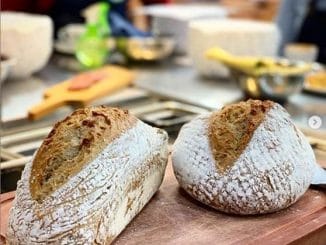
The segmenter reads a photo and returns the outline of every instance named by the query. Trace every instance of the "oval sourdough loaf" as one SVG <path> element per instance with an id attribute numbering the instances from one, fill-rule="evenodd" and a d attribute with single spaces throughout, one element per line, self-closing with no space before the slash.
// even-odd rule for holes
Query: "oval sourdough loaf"
<path id="1" fill-rule="evenodd" d="M 183 127 L 174 145 L 172 156 L 174 171 L 179 184 L 194 198 L 220 211 L 237 214 L 259 214 L 273 212 L 287 207 L 297 201 L 304 193 L 310 185 L 312 178 L 312 172 L 315 162 L 314 153 L 304 136 L 291 121 L 288 113 L 278 104 L 268 101 L 249 100 L 249 101 L 227 106 L 218 111 L 198 117 Z"/>
<path id="2" fill-rule="evenodd" d="M 140 211 L 158 189 L 163 179 L 168 156 L 167 141 L 167 135 L 164 131 L 152 127 L 142 122 L 124 110 L 105 107 L 96 107 L 76 110 L 71 116 L 56 124 L 35 155 L 32 161 L 26 165 L 17 189 L 15 201 L 10 212 L 9 224 L 7 237 L 10 244 L 109 244 Z"/>

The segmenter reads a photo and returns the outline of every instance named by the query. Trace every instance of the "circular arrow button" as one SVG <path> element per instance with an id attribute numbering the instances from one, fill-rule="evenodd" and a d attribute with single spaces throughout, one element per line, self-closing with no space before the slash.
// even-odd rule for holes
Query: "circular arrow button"
<path id="1" fill-rule="evenodd" d="M 308 124 L 310 128 L 311 127 L 313 129 L 319 129 L 322 125 L 322 120 L 320 116 L 315 115 L 311 116 L 308 120 Z"/>

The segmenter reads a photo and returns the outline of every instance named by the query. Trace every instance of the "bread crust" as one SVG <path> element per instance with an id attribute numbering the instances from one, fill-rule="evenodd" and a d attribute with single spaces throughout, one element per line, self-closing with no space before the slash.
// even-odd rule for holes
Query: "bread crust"
<path id="1" fill-rule="evenodd" d="M 208 133 L 209 121 L 212 114 L 202 115 L 183 127 L 173 147 L 172 159 L 175 175 L 180 185 L 194 198 L 222 212 L 244 215 L 270 213 L 287 207 L 297 201 L 309 187 L 312 179 L 312 172 L 315 162 L 314 154 L 308 142 L 300 131 L 295 127 L 286 111 L 279 104 L 274 104 L 255 131 L 245 148 L 229 169 L 220 172 L 216 166 L 213 152 L 210 145 Z"/>
<path id="2" fill-rule="evenodd" d="M 231 167 L 241 154 L 251 139 L 255 131 L 265 117 L 265 116 L 274 104 L 272 101 L 249 100 L 247 101 L 225 106 L 220 110 L 213 113 L 209 118 L 208 133 L 210 143 L 210 147 L 213 153 L 217 169 L 220 171 L 225 171 Z"/>
<path id="3" fill-rule="evenodd" d="M 145 205 L 158 189 L 163 179 L 168 156 L 167 141 L 167 135 L 164 131 L 151 127 L 136 119 L 135 123 L 106 145 L 104 149 L 100 152 L 76 174 L 69 177 L 67 181 L 39 202 L 32 197 L 29 180 L 32 176 L 33 160 L 26 165 L 18 185 L 15 199 L 9 217 L 9 223 L 7 236 L 9 244 L 110 244 L 124 228 Z"/>
<path id="4" fill-rule="evenodd" d="M 136 118 L 128 113 L 128 111 L 116 108 L 112 108 L 103 106 L 78 109 L 63 120 L 55 124 L 53 128 L 38 150 L 32 164 L 32 172 L 30 180 L 30 186 L 32 198 L 40 203 L 47 196 L 64 184 L 71 176 L 79 172 L 83 166 L 91 161 L 110 143 L 124 132 L 133 126 L 136 122 Z"/>

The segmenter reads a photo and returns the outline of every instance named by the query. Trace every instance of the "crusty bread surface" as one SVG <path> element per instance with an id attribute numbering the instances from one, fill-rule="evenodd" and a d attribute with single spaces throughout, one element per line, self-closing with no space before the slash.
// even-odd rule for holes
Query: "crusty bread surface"
<path id="1" fill-rule="evenodd" d="M 315 157 L 312 149 L 307 140 L 297 127 L 292 122 L 288 113 L 278 104 L 268 101 L 250 101 L 227 106 L 219 111 L 202 115 L 183 126 L 173 147 L 172 156 L 172 161 L 175 175 L 181 187 L 196 199 L 222 212 L 245 215 L 270 213 L 287 207 L 296 202 L 308 188 L 311 182 L 315 163 Z"/>
<path id="2" fill-rule="evenodd" d="M 82 169 L 84 165 L 88 163 L 92 160 L 110 143 L 121 134 L 134 125 L 136 121 L 135 117 L 129 114 L 128 110 L 123 110 L 116 108 L 102 107 L 85 108 L 76 110 L 72 115 L 57 123 L 39 148 L 33 162 L 32 171 L 30 182 L 31 194 L 34 199 L 40 202 L 48 195 L 61 186 L 73 175 L 77 173 Z"/>
<path id="3" fill-rule="evenodd" d="M 164 176 L 168 155 L 168 136 L 163 130 L 151 127 L 131 115 L 128 111 L 116 108 L 102 107 L 81 108 L 62 121 L 56 124 L 31 161 L 26 164 L 21 179 L 18 183 L 15 199 L 9 215 L 7 238 L 9 244 L 110 244 L 142 209 L 155 193 L 161 184 Z"/>
<path id="4" fill-rule="evenodd" d="M 219 170 L 224 171 L 232 166 L 237 158 L 239 157 L 249 142 L 256 129 L 265 117 L 266 114 L 274 103 L 270 101 L 248 100 L 248 101 L 230 105 L 224 107 L 219 111 L 214 112 L 209 119 L 208 134 L 211 148 L 216 164 L 216 166 Z"/>

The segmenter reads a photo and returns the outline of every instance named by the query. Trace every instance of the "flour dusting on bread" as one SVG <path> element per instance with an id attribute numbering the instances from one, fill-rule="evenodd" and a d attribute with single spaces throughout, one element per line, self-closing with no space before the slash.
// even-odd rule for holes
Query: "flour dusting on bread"
<path id="1" fill-rule="evenodd" d="M 158 189 L 163 180 L 168 154 L 168 136 L 163 130 L 151 127 L 130 115 L 126 111 L 110 108 L 98 107 L 84 109 L 71 115 L 70 119 L 65 120 L 55 127 L 58 135 L 52 134 L 48 137 L 56 141 L 63 135 L 73 133 L 68 139 L 75 139 L 75 132 L 82 137 L 77 137 L 77 143 L 82 142 L 84 137 L 88 137 L 95 132 L 103 132 L 102 136 L 94 136 L 94 142 L 90 142 L 89 147 L 81 147 L 79 153 L 74 156 L 81 160 L 80 170 L 63 174 L 66 179 L 51 191 L 42 197 L 41 202 L 32 197 L 31 180 L 34 176 L 35 159 L 26 164 L 21 179 L 18 183 L 16 195 L 10 214 L 7 238 L 10 244 L 108 244 L 112 242 L 132 219 L 138 214 Z M 83 128 L 84 133 L 74 129 L 70 131 L 66 128 L 66 124 L 72 122 L 76 128 Z M 53 144 L 50 149 L 45 148 L 41 155 L 46 156 L 45 152 L 56 152 Z M 67 169 L 63 167 L 54 171 L 53 178 Z M 82 124 L 94 125 L 100 129 L 87 131 L 89 127 Z M 102 131 L 101 127 L 108 124 L 107 119 L 110 119 L 110 127 Z M 69 149 L 62 148 L 58 151 L 64 152 Z M 66 148 L 70 147 L 71 142 L 67 143 Z"/>
<path id="2" fill-rule="evenodd" d="M 313 151 L 306 138 L 292 122 L 289 115 L 280 105 L 273 103 L 272 107 L 268 110 L 263 119 L 253 133 L 249 141 L 236 159 L 222 171 L 216 165 L 216 152 L 213 152 L 209 134 L 212 113 L 200 116 L 183 126 L 173 147 L 172 158 L 173 166 L 176 177 L 181 187 L 196 199 L 220 211 L 237 214 L 259 214 L 273 212 L 287 207 L 298 200 L 308 188 L 311 182 L 315 159 Z M 227 144 L 223 140 L 220 145 Z"/>

